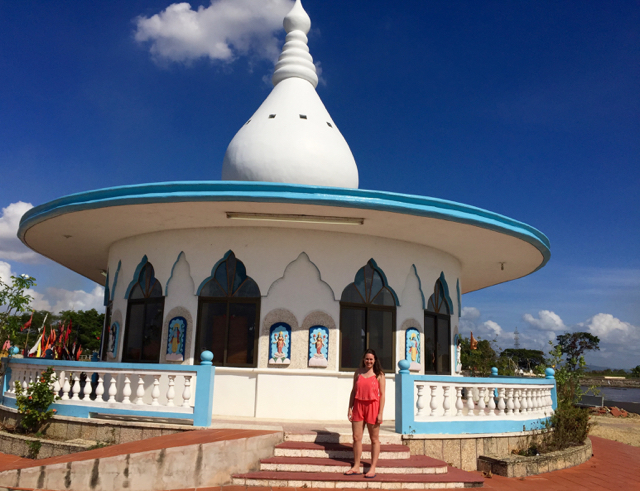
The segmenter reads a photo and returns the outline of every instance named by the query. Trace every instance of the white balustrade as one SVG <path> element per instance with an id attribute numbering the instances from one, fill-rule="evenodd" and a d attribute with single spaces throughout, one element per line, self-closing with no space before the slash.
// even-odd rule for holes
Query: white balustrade
<path id="1" fill-rule="evenodd" d="M 54 366 L 54 375 L 51 388 L 60 398 L 57 402 L 61 404 L 76 404 L 96 406 L 96 412 L 100 411 L 99 407 L 122 408 L 134 410 L 168 411 L 178 413 L 189 414 L 193 413 L 195 387 L 197 383 L 197 370 L 188 371 L 153 370 L 152 368 L 136 369 L 102 368 L 98 362 L 93 366 L 82 366 L 78 368 L 71 363 L 69 367 L 58 365 Z M 22 365 L 18 363 L 11 365 L 11 370 L 8 374 L 6 396 L 15 397 L 15 383 L 19 382 L 24 391 L 38 379 L 43 371 L 47 369 L 47 360 L 42 360 L 42 365 Z M 418 398 L 423 398 L 422 407 L 418 403 L 418 411 L 427 407 L 429 402 L 422 395 Z M 440 405 L 434 405 L 432 401 L 429 405 L 432 413 L 440 409 Z M 431 400 L 436 390 L 441 390 L 439 386 L 431 386 Z"/>
<path id="2" fill-rule="evenodd" d="M 429 421 L 434 419 L 469 418 L 488 418 L 495 417 L 501 419 L 531 419 L 547 417 L 553 413 L 552 406 L 552 387 L 539 385 L 497 382 L 493 384 L 481 383 L 466 383 L 459 385 L 454 382 L 432 382 L 427 380 L 415 382 L 416 420 Z M 172 400 L 173 394 L 173 387 L 170 381 L 169 386 L 170 396 L 167 400 Z M 187 387 L 185 382 L 185 392 Z"/>

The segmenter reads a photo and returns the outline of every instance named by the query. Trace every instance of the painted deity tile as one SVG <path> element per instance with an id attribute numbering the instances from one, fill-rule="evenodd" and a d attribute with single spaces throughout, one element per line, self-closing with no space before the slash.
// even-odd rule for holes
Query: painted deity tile
<path id="1" fill-rule="evenodd" d="M 180 316 L 178 316 L 171 319 L 169 323 L 166 357 L 166 361 L 184 361 L 185 345 L 187 322 L 185 318 Z"/>
<path id="2" fill-rule="evenodd" d="M 326 368 L 328 364 L 329 331 L 327 327 L 321 326 L 312 326 L 309 331 L 309 356 L 308 367 L 317 367 Z"/>
<path id="3" fill-rule="evenodd" d="M 421 359 L 420 336 L 420 332 L 415 328 L 410 328 L 406 330 L 406 348 L 405 359 L 411 362 L 409 370 L 412 371 L 419 371 L 421 368 Z"/>
<path id="4" fill-rule="evenodd" d="M 291 356 L 291 328 L 288 324 L 280 322 L 271 326 L 270 331 L 270 351 L 269 364 L 280 365 L 289 365 Z"/>

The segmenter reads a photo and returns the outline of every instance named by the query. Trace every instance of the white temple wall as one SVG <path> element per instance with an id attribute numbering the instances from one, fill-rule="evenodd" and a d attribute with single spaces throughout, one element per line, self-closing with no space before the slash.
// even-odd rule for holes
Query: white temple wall
<path id="1" fill-rule="evenodd" d="M 169 320 L 177 314 L 189 320 L 184 364 L 197 362 L 194 352 L 198 302 L 197 289 L 210 276 L 213 266 L 231 249 L 244 264 L 248 274 L 259 285 L 261 298 L 257 368 L 217 367 L 214 394 L 214 413 L 218 415 L 289 418 L 343 419 L 352 381 L 352 374 L 339 372 L 339 345 L 340 299 L 343 289 L 354 281 L 355 274 L 372 258 L 385 275 L 389 286 L 395 291 L 399 301 L 396 311 L 396 362 L 405 358 L 405 329 L 415 326 L 421 334 L 420 353 L 424 353 L 423 325 L 425 307 L 437 279 L 444 273 L 453 305 L 451 320 L 452 338 L 458 327 L 456 282 L 460 273 L 459 261 L 445 252 L 407 242 L 347 233 L 263 227 L 232 227 L 221 229 L 192 229 L 160 232 L 133 237 L 114 243 L 110 249 L 109 272 L 114 272 L 121 260 L 113 306 L 122 318 L 117 359 L 121 359 L 127 308 L 125 293 L 142 258 L 146 255 L 166 295 L 162 339 L 167 342 Z M 279 320 L 292 326 L 290 365 L 282 366 L 269 365 L 269 327 Z M 328 367 L 324 368 L 308 367 L 309 345 L 309 327 L 321 324 L 329 329 Z M 394 415 L 393 380 L 388 377 L 386 419 Z M 421 355 L 419 372 L 424 373 L 424 361 Z M 454 352 L 451 348 L 452 374 L 454 370 Z M 165 350 L 161 350 L 161 362 L 165 361 Z"/>

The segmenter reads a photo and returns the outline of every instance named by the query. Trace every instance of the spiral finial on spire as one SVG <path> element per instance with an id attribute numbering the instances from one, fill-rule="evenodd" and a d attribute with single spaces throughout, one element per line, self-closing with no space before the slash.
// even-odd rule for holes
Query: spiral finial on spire
<path id="1" fill-rule="evenodd" d="M 310 30 L 311 24 L 310 18 L 302 6 L 300 0 L 296 0 L 294 6 L 284 19 L 283 25 L 287 34 L 281 54 L 276 64 L 274 73 L 272 79 L 274 86 L 283 80 L 292 77 L 301 78 L 308 81 L 315 87 L 318 85 L 318 79 L 313 59 L 309 53 L 307 34 Z"/>

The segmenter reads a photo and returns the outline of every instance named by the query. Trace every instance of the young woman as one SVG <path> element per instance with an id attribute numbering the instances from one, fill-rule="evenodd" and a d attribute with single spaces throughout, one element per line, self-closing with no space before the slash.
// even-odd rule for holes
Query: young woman
<path id="1" fill-rule="evenodd" d="M 380 451 L 379 429 L 383 419 L 383 413 L 385 402 L 385 377 L 374 350 L 368 348 L 364 354 L 360 368 L 356 370 L 349 402 L 348 419 L 352 422 L 354 461 L 352 468 L 347 471 L 344 475 L 353 475 L 360 474 L 360 462 L 362 450 L 362 441 L 364 430 L 364 424 L 366 423 L 372 446 L 372 456 L 371 465 L 364 477 L 373 479 L 376 475 L 376 467 Z"/>

